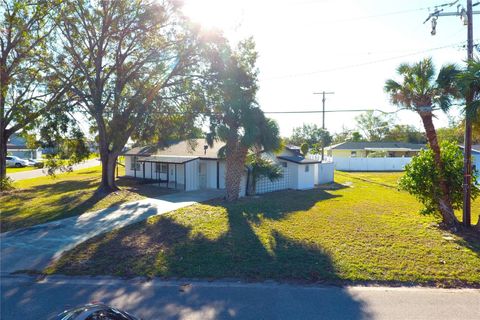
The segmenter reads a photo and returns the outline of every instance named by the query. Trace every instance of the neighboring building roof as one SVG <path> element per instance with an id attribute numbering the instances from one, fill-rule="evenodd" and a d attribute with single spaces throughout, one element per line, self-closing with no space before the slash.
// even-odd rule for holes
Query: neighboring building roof
<path id="1" fill-rule="evenodd" d="M 205 139 L 191 139 L 177 142 L 165 147 L 156 146 L 138 147 L 133 148 L 123 153 L 124 155 L 141 156 L 169 156 L 192 157 L 196 157 L 214 159 L 218 159 L 218 150 L 226 144 L 223 142 L 215 141 L 213 147 L 208 146 Z"/>
<path id="2" fill-rule="evenodd" d="M 402 150 L 407 151 L 411 150 L 414 151 L 418 151 L 426 148 L 426 144 L 419 144 L 399 142 L 344 142 L 339 144 L 327 147 L 327 149 L 344 150 Z"/>
<path id="3" fill-rule="evenodd" d="M 293 162 L 299 164 L 311 164 L 320 163 L 322 162 L 318 160 L 308 159 L 301 156 L 279 156 L 276 158 L 283 160 Z"/>
<path id="4" fill-rule="evenodd" d="M 7 145 L 7 150 L 33 150 L 24 145 L 8 144 Z M 32 149 L 34 150 L 36 149 Z"/>
<path id="5" fill-rule="evenodd" d="M 301 148 L 299 146 L 291 145 L 286 145 L 285 148 L 293 153 L 294 155 L 301 156 Z"/>
<path id="6" fill-rule="evenodd" d="M 480 145 L 472 145 L 472 152 L 475 153 L 480 153 Z M 463 145 L 459 145 L 460 148 L 463 149 L 464 149 L 464 146 Z"/>

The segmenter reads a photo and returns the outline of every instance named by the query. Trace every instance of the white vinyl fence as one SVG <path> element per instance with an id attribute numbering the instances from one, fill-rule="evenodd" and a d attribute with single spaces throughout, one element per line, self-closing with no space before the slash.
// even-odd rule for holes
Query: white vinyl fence
<path id="1" fill-rule="evenodd" d="M 350 171 L 403 171 L 406 164 L 410 163 L 412 159 L 411 157 L 386 157 L 382 158 L 334 158 L 335 170 Z"/>

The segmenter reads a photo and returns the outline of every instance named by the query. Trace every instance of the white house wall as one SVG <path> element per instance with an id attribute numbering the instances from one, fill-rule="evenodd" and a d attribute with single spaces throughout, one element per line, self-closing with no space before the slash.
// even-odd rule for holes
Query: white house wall
<path id="1" fill-rule="evenodd" d="M 289 184 L 291 189 L 298 189 L 298 174 L 299 168 L 298 170 L 299 165 L 296 163 L 291 162 L 287 162 L 287 168 L 289 171 Z"/>
<path id="2" fill-rule="evenodd" d="M 200 160 L 201 162 L 206 164 L 206 175 L 207 180 L 206 183 L 206 187 L 210 189 L 216 189 L 217 187 L 217 161 L 211 160 Z"/>
<path id="3" fill-rule="evenodd" d="M 219 184 L 219 188 L 221 189 L 225 189 L 225 185 L 226 169 L 226 164 L 224 160 L 221 160 L 219 164 L 219 178 L 220 176 Z"/>
<path id="4" fill-rule="evenodd" d="M 330 183 L 334 182 L 334 163 L 330 162 L 331 163 L 320 163 L 316 165 L 316 180 L 315 184 L 323 184 Z"/>
<path id="5" fill-rule="evenodd" d="M 199 189 L 199 161 L 201 160 L 196 159 L 185 163 L 186 183 L 186 191 L 197 190 Z"/>
<path id="6" fill-rule="evenodd" d="M 314 188 L 314 176 L 315 172 L 314 168 L 314 164 L 299 164 L 298 167 L 298 172 L 297 189 L 301 190 L 310 189 Z M 308 165 L 310 171 L 306 172 L 305 173 L 305 169 Z"/>

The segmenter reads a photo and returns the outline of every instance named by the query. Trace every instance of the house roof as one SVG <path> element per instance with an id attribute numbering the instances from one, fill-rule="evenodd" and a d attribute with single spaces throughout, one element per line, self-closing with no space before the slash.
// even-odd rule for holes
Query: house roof
<path id="1" fill-rule="evenodd" d="M 200 157 L 194 156 L 169 156 L 154 155 L 145 157 L 140 157 L 136 160 L 139 162 L 143 162 L 162 163 L 179 164 L 183 164 L 192 160 L 198 159 Z"/>
<path id="2" fill-rule="evenodd" d="M 309 159 L 305 158 L 302 156 L 279 156 L 276 158 L 283 160 L 293 162 L 299 164 L 310 164 L 321 163 L 321 161 L 317 160 Z"/>
<path id="3" fill-rule="evenodd" d="M 215 141 L 213 147 L 208 146 L 204 138 L 201 139 L 193 139 L 176 142 L 167 146 L 160 146 L 152 145 L 144 147 L 135 147 L 125 152 L 124 155 L 141 156 L 165 156 L 188 157 L 196 157 L 214 159 L 218 159 L 218 150 L 226 144 L 220 141 Z M 206 145 L 207 149 L 203 149 Z"/>
<path id="4" fill-rule="evenodd" d="M 344 150 L 389 150 L 418 151 L 426 148 L 426 144 L 419 144 L 399 142 L 345 142 L 327 147 L 327 149 Z"/>

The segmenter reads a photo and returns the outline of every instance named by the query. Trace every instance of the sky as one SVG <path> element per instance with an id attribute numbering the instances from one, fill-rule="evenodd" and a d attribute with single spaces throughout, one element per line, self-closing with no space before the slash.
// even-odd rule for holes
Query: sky
<path id="1" fill-rule="evenodd" d="M 398 109 L 391 104 L 383 89 L 385 81 L 390 78 L 396 79 L 396 67 L 403 62 L 412 63 L 431 56 L 437 68 L 446 63 L 463 64 L 466 58 L 466 47 L 467 29 L 458 17 L 439 17 L 435 36 L 431 36 L 431 22 L 423 23 L 435 6 L 450 2 L 447 0 L 343 0 L 185 0 L 184 13 L 205 28 L 220 28 L 233 44 L 250 35 L 255 39 L 259 56 L 258 62 L 260 87 L 257 98 L 263 111 L 293 111 L 322 110 L 322 97 L 313 92 L 330 91 L 335 93 L 327 96 L 326 110 L 359 109 L 377 109 L 387 112 L 394 112 Z M 291 135 L 292 129 L 304 123 L 322 125 L 322 114 L 267 114 L 278 122 L 283 137 Z M 340 132 L 342 128 L 353 129 L 355 125 L 355 118 L 360 112 L 346 113 L 326 113 L 325 127 L 332 133 Z M 412 111 L 400 111 L 394 114 L 397 122 L 422 128 L 419 116 Z M 439 112 L 435 124 L 439 127 L 448 125 L 448 117 Z M 475 25 L 480 16 L 474 17 L 474 40 L 480 38 L 480 28 Z M 444 8 L 445 12 L 457 11 L 456 5 Z M 451 117 L 461 116 L 457 108 L 450 112 Z M 457 4 L 466 5 L 466 0 L 460 0 Z"/>

